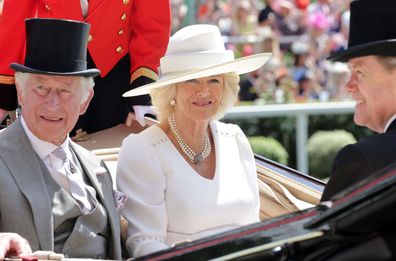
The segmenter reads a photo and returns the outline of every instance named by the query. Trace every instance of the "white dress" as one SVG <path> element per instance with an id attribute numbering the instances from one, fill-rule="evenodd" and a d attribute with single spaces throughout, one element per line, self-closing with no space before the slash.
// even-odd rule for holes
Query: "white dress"
<path id="1" fill-rule="evenodd" d="M 254 156 L 246 137 L 237 125 L 221 123 L 217 121 L 211 121 L 210 125 L 214 141 L 216 157 L 216 167 L 214 176 L 212 180 L 200 176 L 187 162 L 159 126 L 153 126 L 138 134 L 132 134 L 124 139 L 119 156 L 116 181 L 118 189 L 129 196 L 122 213 L 129 223 L 128 232 L 127 247 L 130 254 L 135 257 L 144 255 L 167 248 L 180 241 L 193 240 L 234 228 L 259 221 L 259 197 Z"/>

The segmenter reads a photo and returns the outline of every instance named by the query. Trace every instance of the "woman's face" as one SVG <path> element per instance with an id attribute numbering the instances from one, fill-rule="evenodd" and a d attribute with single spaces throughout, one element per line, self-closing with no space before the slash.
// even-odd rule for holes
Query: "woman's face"
<path id="1" fill-rule="evenodd" d="M 184 117 L 187 119 L 198 121 L 206 121 L 212 118 L 217 112 L 219 108 L 222 96 L 224 85 L 224 75 L 216 75 L 207 77 L 189 80 L 182 82 L 176 84 L 176 97 L 175 95 L 176 104 L 175 111 L 176 117 Z"/>

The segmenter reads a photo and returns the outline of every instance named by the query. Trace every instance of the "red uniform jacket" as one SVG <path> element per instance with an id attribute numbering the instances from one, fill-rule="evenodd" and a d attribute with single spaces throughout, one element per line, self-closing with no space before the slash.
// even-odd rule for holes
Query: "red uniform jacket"
<path id="1" fill-rule="evenodd" d="M 155 79 L 159 64 L 159 60 L 165 53 L 169 39 L 171 26 L 170 5 L 168 0 L 89 0 L 88 13 L 85 19 L 82 14 L 80 0 L 4 0 L 3 13 L 0 22 L 0 84 L 13 84 L 13 72 L 8 66 L 12 62 L 24 63 L 25 30 L 24 19 L 33 17 L 70 19 L 87 22 L 91 24 L 88 50 L 96 66 L 101 72 L 101 77 L 105 76 L 122 57 L 129 52 L 131 63 L 131 80 L 143 75 Z"/>

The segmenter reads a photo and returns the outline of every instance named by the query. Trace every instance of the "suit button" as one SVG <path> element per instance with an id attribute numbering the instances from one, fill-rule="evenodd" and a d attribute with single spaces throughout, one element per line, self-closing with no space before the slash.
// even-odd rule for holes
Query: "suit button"
<path id="1" fill-rule="evenodd" d="M 129 3 L 129 0 L 123 0 L 123 4 L 126 5 Z"/>
<path id="2" fill-rule="evenodd" d="M 120 35 L 121 36 L 124 32 L 123 28 L 122 30 L 121 28 L 118 33 L 118 35 Z"/>
<path id="3" fill-rule="evenodd" d="M 128 14 L 124 13 L 123 14 L 120 19 L 122 20 L 120 21 L 125 21 L 127 16 L 127 15 Z"/>
<path id="4" fill-rule="evenodd" d="M 124 52 L 123 48 L 120 46 L 119 46 L 116 48 L 116 52 L 120 54 Z"/>
<path id="5" fill-rule="evenodd" d="M 88 42 L 91 42 L 93 39 L 92 35 L 90 33 L 88 37 Z"/>
<path id="6" fill-rule="evenodd" d="M 45 4 L 45 7 L 46 11 L 50 11 L 51 9 L 51 7 L 47 4 Z"/>

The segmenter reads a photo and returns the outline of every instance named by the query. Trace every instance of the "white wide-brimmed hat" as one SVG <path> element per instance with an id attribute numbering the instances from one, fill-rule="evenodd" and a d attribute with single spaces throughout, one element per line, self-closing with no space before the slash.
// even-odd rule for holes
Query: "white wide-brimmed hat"
<path id="1" fill-rule="evenodd" d="M 163 87 L 179 82 L 231 72 L 235 72 L 238 74 L 244 74 L 256 70 L 265 64 L 271 56 L 271 53 L 262 53 L 241 58 L 235 60 L 233 51 L 225 49 L 224 43 L 218 26 L 203 24 L 198 24 L 185 27 L 175 33 L 170 39 L 165 56 L 160 59 L 159 80 L 156 82 L 133 89 L 123 94 L 124 97 L 143 95 L 149 93 L 151 89 Z"/>

